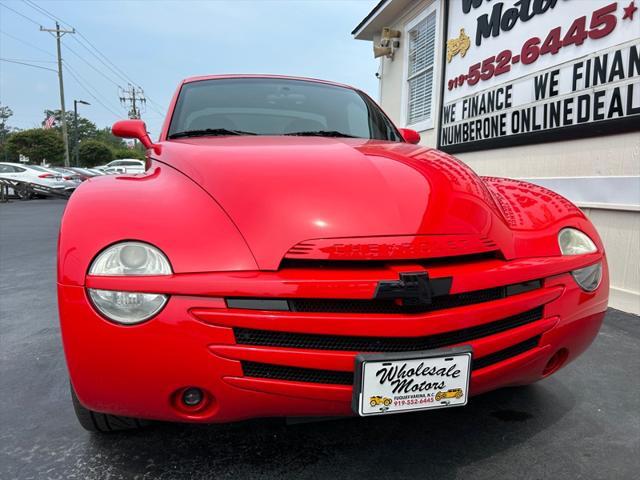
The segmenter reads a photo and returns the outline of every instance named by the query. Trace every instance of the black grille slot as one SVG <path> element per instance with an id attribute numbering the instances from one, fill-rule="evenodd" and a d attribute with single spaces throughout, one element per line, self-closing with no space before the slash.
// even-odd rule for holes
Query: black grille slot
<path id="1" fill-rule="evenodd" d="M 353 383 L 353 372 L 349 372 L 292 367 L 246 361 L 242 361 L 243 376 L 301 382 L 331 384 L 349 385 Z"/>
<path id="2" fill-rule="evenodd" d="M 320 299 L 297 299 L 289 300 L 290 310 L 300 312 L 356 313 L 365 313 L 369 314 L 376 313 L 421 313 L 455 307 L 497 300 L 505 297 L 505 287 L 494 288 L 464 293 L 441 296 L 432 298 L 432 303 L 428 305 L 400 305 L 391 300 L 364 300 Z"/>
<path id="3" fill-rule="evenodd" d="M 375 269 L 380 268 L 386 265 L 419 264 L 427 269 L 439 265 L 456 265 L 495 259 L 504 260 L 504 257 L 499 250 L 489 251 L 489 252 L 473 254 L 441 257 L 422 259 L 398 260 L 380 259 L 358 260 L 348 260 L 344 259 L 334 260 L 303 259 L 299 258 L 284 258 L 280 264 L 279 269 L 296 269 L 337 270 L 348 269 L 352 270 L 357 269 Z"/>
<path id="4" fill-rule="evenodd" d="M 359 352 L 402 352 L 428 350 L 465 342 L 484 337 L 518 327 L 541 319 L 543 314 L 543 306 L 504 319 L 464 329 L 434 335 L 419 337 L 375 337 L 308 334 L 239 328 L 234 328 L 234 333 L 237 344 L 264 346 L 270 346 L 305 349 L 354 351 Z M 389 319 L 391 327 L 394 320 Z"/>
<path id="5" fill-rule="evenodd" d="M 523 293 L 541 288 L 542 282 L 537 280 L 517 284 L 467 292 L 455 294 L 434 294 L 431 303 L 427 305 L 403 305 L 391 299 L 324 299 L 320 298 L 304 299 L 279 299 L 227 298 L 227 307 L 231 308 L 261 310 L 288 311 L 315 313 L 386 314 L 402 314 L 421 313 L 469 305 L 497 300 L 513 295 Z M 432 279 L 432 286 L 438 286 L 437 290 L 449 291 L 451 279 Z"/>
<path id="6" fill-rule="evenodd" d="M 246 377 L 262 378 L 311 383 L 342 385 L 352 385 L 354 380 L 354 376 L 353 372 L 347 372 L 328 370 L 323 370 L 275 365 L 255 362 L 241 361 L 243 372 Z M 533 338 L 473 361 L 472 370 L 480 369 L 518 355 L 534 348 L 538 345 L 540 335 Z"/>
<path id="7" fill-rule="evenodd" d="M 539 344 L 540 335 L 523 342 L 485 356 L 473 361 L 473 369 L 475 370 L 480 369 L 518 355 L 534 348 Z"/>

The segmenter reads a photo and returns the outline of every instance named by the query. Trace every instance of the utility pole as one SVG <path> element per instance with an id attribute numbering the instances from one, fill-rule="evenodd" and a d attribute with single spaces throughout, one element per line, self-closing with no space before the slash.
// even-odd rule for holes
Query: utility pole
<path id="1" fill-rule="evenodd" d="M 129 119 L 140 119 L 144 108 L 146 105 L 146 100 L 143 89 L 135 86 L 129 83 L 127 89 L 120 88 L 120 100 L 124 107 L 129 109 Z"/>
<path id="2" fill-rule="evenodd" d="M 70 167 L 70 158 L 68 142 L 68 137 L 65 106 L 64 90 L 61 51 L 61 37 L 67 33 L 75 34 L 75 29 L 67 30 L 60 29 L 59 23 L 56 22 L 56 29 L 46 29 L 41 26 L 39 30 L 46 32 L 55 33 L 55 35 L 57 46 L 57 52 L 58 72 L 61 107 L 62 132 L 65 151 L 65 156 L 64 163 L 65 167 Z"/>
<path id="3" fill-rule="evenodd" d="M 79 161 L 79 156 L 78 133 L 78 120 L 77 105 L 80 104 L 86 105 L 90 105 L 90 103 L 82 100 L 74 100 L 74 163 L 76 167 L 80 166 Z"/>

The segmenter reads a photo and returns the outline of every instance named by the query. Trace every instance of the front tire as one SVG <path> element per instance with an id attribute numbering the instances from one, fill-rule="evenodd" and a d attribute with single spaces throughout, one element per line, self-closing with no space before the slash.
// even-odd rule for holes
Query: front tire
<path id="1" fill-rule="evenodd" d="M 128 430 L 138 429 L 145 426 L 145 422 L 134 418 L 113 415 L 100 413 L 90 410 L 81 405 L 72 386 L 71 387 L 71 392 L 73 407 L 77 418 L 81 426 L 86 430 L 90 432 L 103 433 L 107 433 Z"/>

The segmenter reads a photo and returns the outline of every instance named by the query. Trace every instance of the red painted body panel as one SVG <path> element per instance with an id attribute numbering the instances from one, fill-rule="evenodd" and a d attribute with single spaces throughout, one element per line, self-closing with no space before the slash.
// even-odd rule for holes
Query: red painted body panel
<path id="1" fill-rule="evenodd" d="M 83 183 L 70 199 L 61 224 L 58 264 L 58 294 L 63 340 L 72 383 L 82 404 L 96 411 L 136 417 L 178 421 L 223 422 L 262 416 L 350 415 L 352 387 L 243 376 L 242 360 L 281 366 L 351 372 L 357 352 L 243 345 L 235 342 L 234 327 L 308 334 L 396 337 L 435 335 L 474 327 L 542 307 L 542 318 L 518 327 L 473 340 L 474 358 L 480 359 L 535 337 L 540 339 L 535 348 L 472 372 L 471 394 L 539 380 L 550 357 L 563 347 L 572 361 L 594 340 L 607 307 L 608 276 L 602 243 L 588 219 L 567 200 L 540 187 L 512 180 L 478 177 L 464 164 L 438 150 L 402 143 L 358 139 L 307 137 L 225 137 L 167 140 L 167 122 L 146 174 L 93 178 Z M 397 280 L 401 272 L 427 271 L 431 279 L 452 278 L 450 294 L 460 294 L 542 279 L 542 287 L 500 299 L 417 314 L 291 312 L 231 309 L 224 300 L 229 297 L 284 299 L 372 299 L 380 280 Z M 159 247 L 170 261 L 174 274 L 154 277 L 99 277 L 86 274 L 94 257 L 107 246 L 122 240 L 140 240 Z M 154 319 L 134 326 L 115 325 L 97 313 L 88 299 L 86 288 L 169 294 L 168 304 Z M 556 237 L 560 229 L 570 226 L 586 232 L 599 248 L 596 254 L 561 257 Z M 568 272 L 600 261 L 604 263 L 603 283 L 593 294 L 582 291 Z M 185 411 L 176 400 L 179 390 L 189 386 L 204 388 L 210 396 L 208 406 L 199 412 Z"/>
<path id="2" fill-rule="evenodd" d="M 81 184 L 66 207 L 60 229 L 58 267 L 58 281 L 65 284 L 84 285 L 89 265 L 97 253 L 109 245 L 122 240 L 142 240 L 153 244 L 162 250 L 170 260 L 174 272 L 222 271 L 229 270 L 255 270 L 256 263 L 242 236 L 223 210 L 208 195 L 181 173 L 165 165 L 158 164 L 153 166 L 144 176 L 124 175 L 95 177 Z"/>
<path id="3" fill-rule="evenodd" d="M 84 287 L 59 285 L 63 337 L 72 381 L 82 403 L 95 410 L 125 415 L 175 421 L 227 422 L 253 417 L 278 416 L 349 415 L 352 387 L 337 385 L 321 385 L 243 377 L 239 360 L 267 361 L 274 364 L 346 371 L 353 371 L 355 352 L 332 352 L 236 345 L 231 325 L 297 331 L 354 333 L 365 332 L 370 335 L 389 334 L 383 328 L 384 318 L 368 315 L 317 315 L 259 314 L 255 312 L 230 311 L 219 301 L 203 296 L 174 295 L 164 310 L 154 320 L 132 327 L 117 326 L 101 318 L 88 304 Z M 480 323 L 497 311 L 502 315 L 529 309 L 537 305 L 545 305 L 544 318 L 531 324 L 471 342 L 475 355 L 479 358 L 535 335 L 543 334 L 539 346 L 533 350 L 472 373 L 471 395 L 506 386 L 529 383 L 543 378 L 542 371 L 552 354 L 561 348 L 568 348 L 571 361 L 586 349 L 596 336 L 606 309 L 608 290 L 605 286 L 593 294 L 586 294 L 575 283 L 568 273 L 548 278 L 542 293 L 522 293 L 515 303 L 505 300 L 447 310 L 409 319 L 387 318 L 394 323 L 394 335 L 409 335 L 439 332 Z M 196 384 L 212 393 L 216 400 L 209 410 L 196 415 L 181 412 L 168 400 L 177 389 Z"/>

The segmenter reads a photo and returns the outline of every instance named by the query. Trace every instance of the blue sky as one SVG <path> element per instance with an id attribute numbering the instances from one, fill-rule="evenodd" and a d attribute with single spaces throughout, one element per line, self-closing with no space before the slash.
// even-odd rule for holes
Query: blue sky
<path id="1" fill-rule="evenodd" d="M 179 81 L 184 77 L 202 74 L 235 73 L 269 73 L 317 77 L 355 85 L 377 98 L 378 82 L 374 75 L 377 69 L 370 43 L 354 40 L 349 33 L 378 1 L 374 0 L 213 0 L 192 1 L 77 0 L 73 1 L 33 0 L 35 4 L 78 30 L 83 35 L 63 36 L 63 58 L 78 80 L 65 71 L 66 109 L 73 109 L 73 99 L 87 100 L 92 106 L 81 106 L 81 113 L 102 128 L 127 115 L 118 98 L 118 85 L 126 86 L 127 78 L 142 86 L 150 100 L 143 118 L 153 135 L 157 135 L 168 103 Z M 56 72 L 0 61 L 0 102 L 11 107 L 14 113 L 8 124 L 21 128 L 40 127 L 45 109 L 59 108 L 58 82 Z M 0 0 L 1 4 L 19 12 L 28 19 L 0 5 L 0 58 L 33 63 L 45 68 L 55 68 L 55 40 L 50 34 L 39 31 L 39 25 L 52 28 L 54 20 L 23 1 Z M 86 40 L 104 55 L 103 63 L 90 53 L 91 47 Z M 108 68 L 109 61 L 117 68 L 115 72 Z M 101 105 L 86 89 L 107 106 Z"/>

